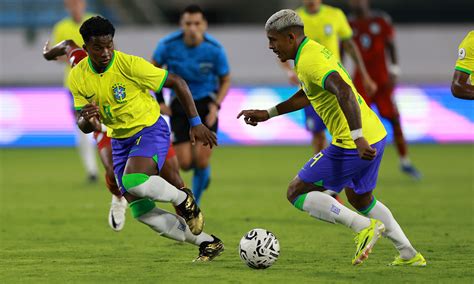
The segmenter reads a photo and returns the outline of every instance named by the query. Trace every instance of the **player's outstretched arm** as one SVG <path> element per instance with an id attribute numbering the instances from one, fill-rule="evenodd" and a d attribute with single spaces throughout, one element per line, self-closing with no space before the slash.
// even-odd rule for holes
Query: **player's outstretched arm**
<path id="1" fill-rule="evenodd" d="M 190 126 L 190 136 L 192 144 L 194 145 L 196 140 L 201 141 L 205 146 L 208 145 L 212 148 L 215 144 L 217 147 L 217 139 L 216 134 L 210 131 L 207 127 L 203 125 L 201 121 L 197 111 L 190 91 L 188 86 L 184 80 L 180 76 L 173 74 L 169 73 L 163 87 L 172 88 L 184 109 L 187 116 L 189 120 Z"/>
<path id="2" fill-rule="evenodd" d="M 474 86 L 469 83 L 469 77 L 470 75 L 464 72 L 457 70 L 455 70 L 452 81 L 451 87 L 451 91 L 454 97 L 467 100 L 474 100 Z"/>
<path id="3" fill-rule="evenodd" d="M 259 122 L 265 121 L 275 116 L 284 114 L 298 110 L 310 104 L 310 103 L 302 88 L 291 97 L 287 100 L 267 110 L 243 110 L 238 114 L 237 119 L 238 119 L 242 116 L 244 117 L 244 121 L 248 124 L 254 126 L 258 125 Z"/>
<path id="4" fill-rule="evenodd" d="M 343 112 L 348 123 L 352 138 L 356 144 L 359 155 L 362 159 L 371 160 L 375 158 L 376 154 L 376 150 L 372 148 L 363 136 L 362 129 L 362 123 L 359 105 L 351 88 L 341 77 L 338 72 L 332 72 L 326 79 L 324 88 L 332 93 L 336 95 L 340 107 Z"/>
<path id="5" fill-rule="evenodd" d="M 49 41 L 46 41 L 46 42 L 43 48 L 43 57 L 47 60 L 57 60 L 58 57 L 65 55 L 71 50 L 78 48 L 80 48 L 71 40 L 65 40 L 60 42 L 54 46 L 50 48 L 49 45 Z"/>

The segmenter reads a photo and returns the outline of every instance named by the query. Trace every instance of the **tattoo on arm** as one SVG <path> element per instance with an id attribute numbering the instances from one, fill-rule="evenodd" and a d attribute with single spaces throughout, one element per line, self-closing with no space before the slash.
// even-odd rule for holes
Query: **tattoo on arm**
<path id="1" fill-rule="evenodd" d="M 324 88 L 334 94 L 337 98 L 339 104 L 345 116 L 349 126 L 350 130 L 354 130 L 362 128 L 361 115 L 360 111 L 360 107 L 355 95 L 352 90 L 352 89 L 341 77 L 338 72 L 332 72 L 326 79 Z"/>

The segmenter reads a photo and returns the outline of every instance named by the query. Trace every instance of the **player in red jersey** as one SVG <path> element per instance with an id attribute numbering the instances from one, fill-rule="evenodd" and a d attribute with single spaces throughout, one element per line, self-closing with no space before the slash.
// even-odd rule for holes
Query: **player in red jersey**
<path id="1" fill-rule="evenodd" d="M 113 167 L 112 156 L 111 139 L 107 135 L 107 127 L 97 121 L 97 125 L 95 125 L 96 131 L 94 131 L 93 136 L 96 141 L 99 155 L 105 170 L 105 179 L 108 190 L 112 193 L 112 199 L 111 208 L 109 212 L 109 224 L 114 231 L 118 231 L 122 230 L 125 222 L 125 213 L 127 206 L 127 202 L 123 196 L 116 182 Z M 60 56 L 66 55 L 69 63 L 72 68 L 83 59 L 87 57 L 86 51 L 80 47 L 71 40 L 65 40 L 50 48 L 47 41 L 43 49 L 43 55 L 46 60 L 55 60 Z M 179 173 L 179 166 L 175 151 L 172 145 L 170 145 L 164 166 L 161 172 L 161 176 L 177 188 L 183 188 L 185 185 Z"/>
<path id="2" fill-rule="evenodd" d="M 368 105 L 376 105 L 381 116 L 389 121 L 393 130 L 395 143 L 398 151 L 402 171 L 416 179 L 420 179 L 422 174 L 415 168 L 408 157 L 407 148 L 407 144 L 403 134 L 400 119 L 400 115 L 393 97 L 394 90 L 400 70 L 394 41 L 394 28 L 388 15 L 382 12 L 370 10 L 369 4 L 369 0 L 350 0 L 350 4 L 353 14 L 348 20 L 353 30 L 354 34 L 353 38 L 359 49 L 368 72 L 370 76 L 376 83 L 378 88 L 375 94 L 369 96 L 364 89 L 363 78 L 360 71 L 356 70 L 353 80 L 356 88 L 364 98 Z M 388 56 L 390 64 L 386 61 Z"/>

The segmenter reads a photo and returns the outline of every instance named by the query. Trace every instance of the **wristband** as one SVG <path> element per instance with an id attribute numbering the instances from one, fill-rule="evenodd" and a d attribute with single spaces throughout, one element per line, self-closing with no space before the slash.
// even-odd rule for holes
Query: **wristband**
<path id="1" fill-rule="evenodd" d="M 199 116 L 196 116 L 194 117 L 190 119 L 189 118 L 189 123 L 191 127 L 194 127 L 198 125 L 202 124 L 201 120 Z"/>
<path id="2" fill-rule="evenodd" d="M 107 132 L 107 128 L 102 122 L 101 125 L 101 132 Z"/>
<path id="3" fill-rule="evenodd" d="M 361 128 L 354 130 L 350 131 L 350 134 L 351 136 L 354 141 L 358 139 L 359 138 L 363 137 L 362 128 Z"/>
<path id="4" fill-rule="evenodd" d="M 268 109 L 267 108 L 268 115 L 269 113 L 269 118 L 271 118 L 279 115 L 278 111 L 275 105 L 274 107 L 272 107 Z"/>

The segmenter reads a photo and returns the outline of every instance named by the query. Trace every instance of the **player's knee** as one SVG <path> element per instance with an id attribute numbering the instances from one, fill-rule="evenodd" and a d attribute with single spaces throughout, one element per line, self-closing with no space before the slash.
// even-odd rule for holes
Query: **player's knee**
<path id="1" fill-rule="evenodd" d="M 203 158 L 205 159 L 198 159 L 195 164 L 195 167 L 199 169 L 204 169 L 208 167 L 209 165 L 209 159 Z"/>
<path id="2" fill-rule="evenodd" d="M 138 199 L 129 203 L 129 208 L 130 206 L 132 216 L 140 221 L 140 217 L 154 209 L 156 205 L 155 204 L 152 200 L 148 199 Z"/>
<path id="3" fill-rule="evenodd" d="M 300 191 L 300 187 L 297 180 L 293 180 L 288 186 L 287 193 L 287 199 L 292 205 L 294 202 L 298 197 L 301 193 Z"/>
<path id="4" fill-rule="evenodd" d="M 179 165 L 180 169 L 184 170 L 182 171 L 187 171 L 193 168 L 193 165 L 191 160 L 187 161 L 189 160 L 179 160 Z"/>
<path id="5" fill-rule="evenodd" d="M 141 173 L 133 173 L 129 174 L 126 174 L 122 176 L 122 183 L 125 189 L 125 190 L 129 191 L 132 189 L 137 188 L 139 187 L 149 179 L 149 176 L 145 174 Z"/>
<path id="6" fill-rule="evenodd" d="M 360 211 L 360 210 L 365 208 L 369 206 L 371 203 L 373 199 L 371 194 L 367 194 L 361 195 L 353 194 L 355 195 L 347 196 L 348 198 L 349 203 L 356 209 Z"/>

